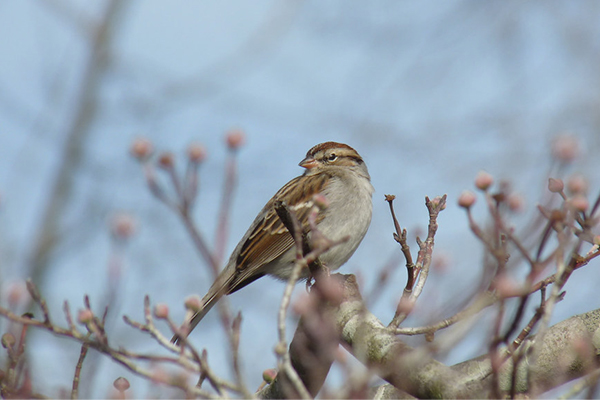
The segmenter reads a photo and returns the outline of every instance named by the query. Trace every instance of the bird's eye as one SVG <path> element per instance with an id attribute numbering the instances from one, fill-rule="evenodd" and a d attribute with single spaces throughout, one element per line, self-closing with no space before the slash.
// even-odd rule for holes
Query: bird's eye
<path id="1" fill-rule="evenodd" d="M 328 161 L 331 162 L 335 161 L 337 159 L 337 155 L 334 153 L 333 153 L 328 157 Z"/>

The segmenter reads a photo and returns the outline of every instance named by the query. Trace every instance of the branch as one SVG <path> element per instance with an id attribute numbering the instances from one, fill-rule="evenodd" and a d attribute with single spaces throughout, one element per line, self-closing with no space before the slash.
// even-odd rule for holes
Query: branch
<path id="1" fill-rule="evenodd" d="M 388 326 L 392 328 L 397 328 L 407 317 L 412 311 L 422 291 L 427 280 L 434 246 L 434 239 L 438 226 L 437 219 L 440 212 L 445 209 L 447 195 L 441 197 L 437 197 L 431 200 L 426 196 L 425 200 L 429 215 L 428 235 L 424 243 L 417 236 L 417 242 L 420 248 L 417 258 L 417 261 L 413 275 L 418 274 L 418 278 L 414 289 L 407 290 L 410 278 L 397 307 L 394 317 Z M 409 258 L 407 260 L 407 268 L 410 274 L 412 269 L 408 265 Z M 391 208 L 391 201 L 388 201 Z"/>
<path id="2" fill-rule="evenodd" d="M 318 291 L 313 290 L 307 299 L 298 308 L 302 309 L 302 314 L 293 338 L 289 347 L 289 355 L 292 367 L 296 375 L 306 389 L 310 397 L 315 397 L 322 387 L 331 366 L 335 358 L 335 353 L 339 345 L 339 333 L 333 322 L 332 305 L 324 299 Z M 299 393 L 293 389 L 298 385 L 292 383 L 287 373 L 279 373 L 273 382 L 259 391 L 256 395 L 260 398 L 299 398 Z M 334 279 L 335 275 L 326 280 Z"/>
<path id="3" fill-rule="evenodd" d="M 402 342 L 374 316 L 364 308 L 355 279 L 352 275 L 344 275 L 343 280 L 343 300 L 336 314 L 336 323 L 342 334 L 343 343 L 361 362 L 397 388 L 419 398 L 452 398 L 487 397 L 491 395 L 489 354 L 451 367 L 445 366 L 432 358 L 431 353 L 435 348 L 430 346 L 414 349 Z M 589 371 L 581 359 L 573 355 L 573 344 L 583 340 L 589 342 L 591 337 L 600 333 L 597 322 L 600 318 L 600 309 L 573 317 L 549 328 L 540 347 L 540 354 L 530 372 L 526 366 L 530 361 L 527 355 L 519 365 L 516 377 L 518 382 L 516 388 L 517 393 L 527 393 L 534 384 L 542 391 L 547 391 L 569 381 L 585 375 Z M 502 391 L 507 392 L 511 390 L 512 360 L 508 359 L 499 371 L 498 380 Z M 600 346 L 596 343 L 595 349 L 596 355 Z M 532 336 L 525 343 L 536 339 Z"/>

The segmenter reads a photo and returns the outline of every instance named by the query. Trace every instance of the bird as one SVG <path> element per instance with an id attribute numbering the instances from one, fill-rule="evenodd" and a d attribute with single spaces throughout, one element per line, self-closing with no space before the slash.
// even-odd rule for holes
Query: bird
<path id="1" fill-rule="evenodd" d="M 265 205 L 233 251 L 227 263 L 201 301 L 201 307 L 189 316 L 183 326 L 188 336 L 222 296 L 231 294 L 266 275 L 286 281 L 290 276 L 296 261 L 296 252 L 294 239 L 275 212 L 275 205 L 284 202 L 303 226 L 309 229 L 308 218 L 314 204 L 314 195 L 323 195 L 329 204 L 318 212 L 315 225 L 327 239 L 336 240 L 348 236 L 348 240 L 333 247 L 318 257 L 327 270 L 336 270 L 352 256 L 367 232 L 372 218 L 372 195 L 374 191 L 366 164 L 356 150 L 346 144 L 329 141 L 314 145 L 298 165 L 305 169 L 304 173 L 285 184 Z M 303 268 L 300 279 L 310 278 L 309 268 Z M 182 339 L 176 334 L 171 341 L 178 343 Z"/>

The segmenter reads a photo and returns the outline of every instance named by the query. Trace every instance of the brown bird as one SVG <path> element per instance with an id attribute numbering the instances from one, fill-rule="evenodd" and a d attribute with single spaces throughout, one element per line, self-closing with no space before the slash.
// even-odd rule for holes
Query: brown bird
<path id="1" fill-rule="evenodd" d="M 306 169 L 304 173 L 288 182 L 270 199 L 260 212 L 231 255 L 227 265 L 219 275 L 202 300 L 202 308 L 190 317 L 183 326 L 188 326 L 190 333 L 222 296 L 236 291 L 265 275 L 271 275 L 283 280 L 289 278 L 295 262 L 295 244 L 292 236 L 282 223 L 274 208 L 276 201 L 283 201 L 295 214 L 303 226 L 308 226 L 308 216 L 313 206 L 313 197 L 317 194 L 325 195 L 329 206 L 319 212 L 317 219 L 317 227 L 328 239 L 337 240 L 349 235 L 349 240 L 335 246 L 320 256 L 321 263 L 331 270 L 337 269 L 350 258 L 364 237 L 371 222 L 373 189 L 367 168 L 361 156 L 351 147 L 345 144 L 333 142 L 325 142 L 311 148 L 299 165 Z M 301 274 L 302 278 L 309 278 L 309 270 L 305 269 Z M 173 341 L 178 342 L 180 337 L 174 336 Z"/>

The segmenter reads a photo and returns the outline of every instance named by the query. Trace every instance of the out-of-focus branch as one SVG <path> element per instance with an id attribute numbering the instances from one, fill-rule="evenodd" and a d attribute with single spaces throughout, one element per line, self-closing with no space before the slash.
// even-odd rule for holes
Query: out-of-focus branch
<path id="1" fill-rule="evenodd" d="M 309 297 L 303 304 L 304 311 L 289 347 L 289 354 L 292 367 L 305 388 L 309 397 L 315 397 L 321 388 L 328 374 L 330 368 L 335 358 L 335 352 L 339 344 L 339 334 L 333 322 L 332 308 L 317 291 L 312 291 Z M 290 380 L 288 373 L 280 371 L 273 382 L 256 393 L 257 397 L 274 399 L 285 398 L 298 398 L 300 393 L 293 389 L 297 387 Z"/>
<path id="2" fill-rule="evenodd" d="M 112 0 L 107 3 L 104 12 L 96 23 L 89 38 L 89 53 L 83 69 L 82 80 L 77 86 L 79 91 L 76 96 L 75 107 L 68 127 L 64 129 L 65 133 L 61 154 L 57 157 L 59 164 L 53 176 L 53 182 L 50 186 L 50 193 L 46 196 L 48 200 L 41 214 L 41 221 L 37 229 L 38 235 L 32 242 L 33 244 L 28 256 L 26 269 L 35 282 L 42 282 L 43 274 L 47 264 L 49 252 L 53 249 L 59 234 L 59 223 L 69 202 L 74 173 L 79 169 L 84 145 L 97 111 L 97 96 L 103 75 L 109 66 L 110 58 L 109 54 L 113 41 L 113 36 L 118 30 L 118 22 L 126 3 L 116 0 Z"/>
<path id="3" fill-rule="evenodd" d="M 238 150 L 246 140 L 243 131 L 235 129 L 228 132 L 226 139 L 229 151 L 226 163 L 222 199 L 220 205 L 219 215 L 215 235 L 215 256 L 219 264 L 224 260 L 229 223 L 229 218 L 231 214 L 231 206 L 237 181 L 237 159 L 236 155 Z"/>
<path id="4" fill-rule="evenodd" d="M 175 167 L 175 157 L 169 152 L 162 153 L 155 164 L 166 173 L 171 185 L 170 191 L 159 182 L 154 163 L 150 161 L 153 152 L 152 143 L 146 139 L 138 139 L 131 145 L 131 154 L 142 163 L 147 184 L 150 191 L 156 198 L 180 217 L 202 259 L 207 263 L 214 279 L 218 277 L 226 243 L 227 229 L 233 192 L 236 180 L 236 158 L 237 150 L 242 146 L 244 139 L 242 131 L 230 131 L 226 138 L 227 143 L 230 153 L 227 166 L 222 203 L 220 209 L 214 249 L 210 248 L 204 236 L 192 217 L 192 213 L 199 187 L 199 166 L 206 156 L 205 148 L 198 144 L 190 144 L 187 153 L 187 165 L 183 177 L 179 176 Z M 226 301 L 222 299 L 217 305 L 222 326 L 228 338 L 231 352 L 232 368 L 237 380 L 239 389 L 247 398 L 250 394 L 244 385 L 240 367 L 239 350 L 239 337 L 241 318 L 233 318 Z M 184 339 L 182 348 L 189 346 L 189 342 Z M 180 338 L 187 335 L 176 335 Z"/>

